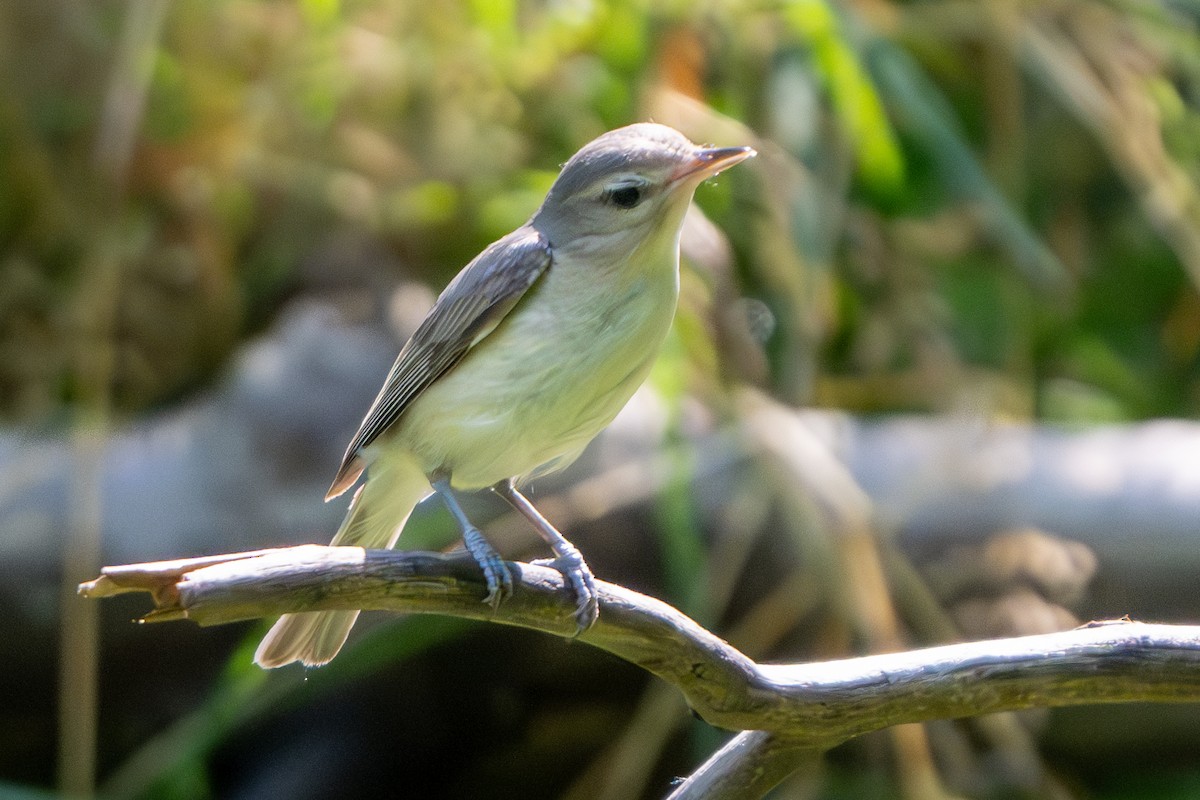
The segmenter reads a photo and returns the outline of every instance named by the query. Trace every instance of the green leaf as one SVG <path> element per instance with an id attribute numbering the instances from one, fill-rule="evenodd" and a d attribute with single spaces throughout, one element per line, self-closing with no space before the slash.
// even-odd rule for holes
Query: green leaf
<path id="1" fill-rule="evenodd" d="M 784 18 L 795 34 L 811 48 L 815 68 L 824 79 L 836 113 L 854 148 L 859 179 L 869 191 L 886 196 L 896 195 L 905 182 L 905 162 L 894 131 L 872 80 L 852 46 L 843 35 L 836 16 L 824 0 L 794 0 L 784 8 Z"/>

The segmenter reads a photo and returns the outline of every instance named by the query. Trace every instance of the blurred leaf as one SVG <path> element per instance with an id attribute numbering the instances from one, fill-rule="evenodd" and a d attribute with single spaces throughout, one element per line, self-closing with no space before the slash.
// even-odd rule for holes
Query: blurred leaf
<path id="1" fill-rule="evenodd" d="M 1070 287 L 1064 268 L 1026 221 L 1021 218 L 986 175 L 958 127 L 951 109 L 908 55 L 882 38 L 873 37 L 865 47 L 868 65 L 882 93 L 888 98 L 890 107 L 900 129 L 922 146 L 937 167 L 941 178 L 948 190 L 965 200 L 978 203 L 985 216 L 993 241 L 1009 253 L 1016 266 L 1032 285 L 1043 290 L 1061 293 Z"/>
<path id="2" fill-rule="evenodd" d="M 339 0 L 301 0 L 300 6 L 302 10 L 305 21 L 316 28 L 326 27 L 337 20 L 340 4 Z"/>
<path id="3" fill-rule="evenodd" d="M 792 30 L 811 48 L 817 72 L 824 78 L 839 119 L 854 146 L 859 177 L 868 190 L 885 197 L 893 196 L 901 190 L 905 172 L 904 159 L 893 131 L 871 78 L 864 69 L 852 46 L 842 34 L 835 13 L 825 0 L 792 0 L 784 6 L 784 15 Z"/>
<path id="4" fill-rule="evenodd" d="M 938 270 L 939 294 L 944 297 L 954 315 L 954 336 L 959 354 L 970 363 L 1003 369 L 1012 365 L 1014 355 L 1028 350 L 1032 318 L 1029 312 L 1028 300 L 1012 285 L 1015 280 L 998 271 L 990 261 L 979 264 L 958 264 Z"/>
<path id="5" fill-rule="evenodd" d="M 430 226 L 447 224 L 456 218 L 460 211 L 458 190 L 448 182 L 435 180 L 425 182 L 396 192 L 389 201 L 388 215 L 402 225 Z"/>

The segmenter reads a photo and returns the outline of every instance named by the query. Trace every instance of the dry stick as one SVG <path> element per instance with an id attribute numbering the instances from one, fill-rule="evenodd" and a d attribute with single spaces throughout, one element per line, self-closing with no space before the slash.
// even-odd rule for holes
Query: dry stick
<path id="1" fill-rule="evenodd" d="M 681 689 L 692 708 L 711 724 L 728 729 L 771 731 L 787 737 L 788 748 L 822 751 L 856 735 L 897 724 L 1026 708 L 1135 701 L 1200 702 L 1200 627 L 1130 623 L 1100 624 L 1057 633 L 954 645 L 813 664 L 759 665 L 663 602 L 599 581 L 600 622 L 578 638 L 645 668 Z M 306 610 L 357 608 L 452 615 L 522 626 L 565 636 L 573 633 L 573 599 L 553 569 L 517 563 L 510 565 L 519 580 L 513 596 L 494 613 L 480 601 L 484 594 L 481 577 L 470 558 L 418 552 L 377 551 L 312 545 L 256 553 L 109 568 L 95 581 L 81 586 L 81 594 L 96 597 L 131 591 L 151 591 L 158 607 L 146 617 L 149 621 L 187 618 L 208 625 Z"/>

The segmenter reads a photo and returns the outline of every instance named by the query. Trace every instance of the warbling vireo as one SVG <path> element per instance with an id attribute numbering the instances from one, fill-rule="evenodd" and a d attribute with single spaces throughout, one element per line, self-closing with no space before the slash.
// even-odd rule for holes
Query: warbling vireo
<path id="1" fill-rule="evenodd" d="M 512 591 L 512 577 L 505 563 L 461 510 L 454 491 L 492 488 L 530 521 L 556 554 L 550 563 L 561 571 L 577 597 L 576 621 L 581 631 L 593 624 L 598 612 L 594 578 L 580 554 L 515 487 L 531 477 L 566 467 L 616 415 L 646 377 L 671 324 L 678 295 L 680 231 L 694 191 L 703 180 L 754 155 L 750 147 L 701 148 L 673 129 L 659 124 L 636 124 L 604 134 L 581 149 L 564 166 L 540 208 L 525 225 L 489 246 L 454 278 L 401 351 L 350 445 L 326 498 L 338 497 L 368 471 L 332 544 L 376 548 L 393 546 L 415 504 L 432 490 L 440 494 L 461 529 L 465 545 L 485 573 L 488 603 L 495 606 Z M 284 614 L 256 649 L 255 662 L 268 669 L 296 661 L 312 666 L 329 662 L 341 648 L 359 612 L 338 610 Z"/>

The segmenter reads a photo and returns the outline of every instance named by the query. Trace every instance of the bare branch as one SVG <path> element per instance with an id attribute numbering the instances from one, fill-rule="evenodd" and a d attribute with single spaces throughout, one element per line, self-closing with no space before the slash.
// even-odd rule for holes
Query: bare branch
<path id="1" fill-rule="evenodd" d="M 785 735 L 759 730 L 748 730 L 735 736 L 673 790 L 666 800 L 741 800 L 761 797 L 787 777 L 800 770 L 815 771 L 819 766 L 824 748 L 793 740 Z"/>
<path id="2" fill-rule="evenodd" d="M 578 638 L 639 665 L 679 688 L 695 711 L 714 726 L 785 733 L 790 748 L 826 749 L 856 735 L 897 724 L 1026 708 L 1135 701 L 1200 702 L 1200 627 L 1116 622 L 1052 634 L 963 644 L 813 664 L 759 665 L 666 604 L 615 585 L 599 582 L 601 621 Z M 526 627 L 568 637 L 574 630 L 573 602 L 556 570 L 525 564 L 511 564 L 519 582 L 513 595 L 496 613 L 479 601 L 484 593 L 480 574 L 469 558 L 439 554 L 309 546 L 104 569 L 102 577 L 79 588 L 89 598 L 139 590 L 151 592 L 157 605 L 146 621 L 188 618 L 204 626 L 295 611 L 352 608 L 446 614 Z"/>

